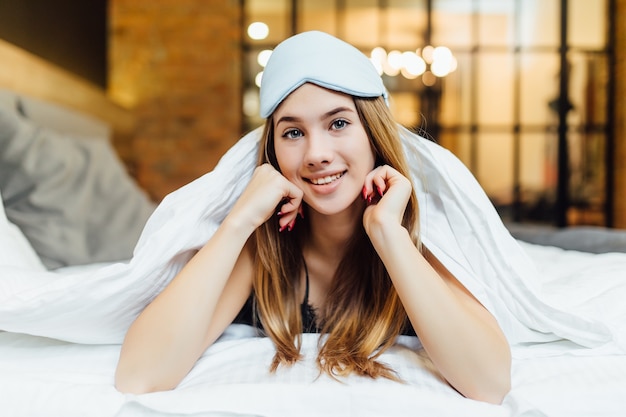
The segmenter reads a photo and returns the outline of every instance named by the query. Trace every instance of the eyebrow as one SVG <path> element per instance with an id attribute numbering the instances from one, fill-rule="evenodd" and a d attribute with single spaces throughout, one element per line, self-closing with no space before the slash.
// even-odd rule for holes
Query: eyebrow
<path id="1" fill-rule="evenodd" d="M 354 110 L 348 107 L 344 106 L 340 106 L 331 110 L 327 112 L 322 115 L 321 120 L 325 119 L 339 113 L 346 111 L 354 113 Z M 297 122 L 302 120 L 298 117 L 292 116 L 284 116 L 276 121 L 276 126 L 283 122 Z"/>

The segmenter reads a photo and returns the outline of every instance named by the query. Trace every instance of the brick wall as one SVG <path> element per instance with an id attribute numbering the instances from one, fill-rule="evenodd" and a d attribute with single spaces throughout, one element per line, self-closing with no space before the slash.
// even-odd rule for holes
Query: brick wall
<path id="1" fill-rule="evenodd" d="M 116 141 L 116 147 L 140 183 L 157 202 L 170 192 L 212 169 L 219 158 L 240 136 L 241 116 L 240 93 L 241 75 L 240 51 L 241 33 L 241 12 L 238 0 L 109 0 L 109 93 L 115 100 L 134 110 L 137 118 L 137 129 L 133 137 Z"/>
<path id="2" fill-rule="evenodd" d="M 615 124 L 614 128 L 616 141 L 616 146 L 614 158 L 616 168 L 614 194 L 615 198 L 614 211 L 615 215 L 614 222 L 615 227 L 626 229 L 626 0 L 617 0 L 617 15 L 616 20 L 617 26 L 616 43 L 615 47 L 616 53 L 616 88 L 615 95 L 616 99 L 615 106 Z"/>

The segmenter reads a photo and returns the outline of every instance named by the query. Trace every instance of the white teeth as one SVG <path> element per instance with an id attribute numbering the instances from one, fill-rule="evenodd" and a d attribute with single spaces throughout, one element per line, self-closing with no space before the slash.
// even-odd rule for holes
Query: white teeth
<path id="1" fill-rule="evenodd" d="M 336 174 L 331 176 L 327 176 L 323 178 L 311 179 L 311 182 L 316 185 L 322 185 L 330 183 L 339 178 L 344 174 L 342 173 L 338 174 Z"/>

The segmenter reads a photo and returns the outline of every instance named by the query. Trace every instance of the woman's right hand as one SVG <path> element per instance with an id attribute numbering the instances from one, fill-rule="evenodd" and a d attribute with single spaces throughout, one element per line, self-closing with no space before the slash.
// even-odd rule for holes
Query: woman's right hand
<path id="1" fill-rule="evenodd" d="M 279 216 L 280 230 L 293 228 L 298 214 L 301 209 L 303 191 L 288 180 L 270 164 L 266 163 L 256 168 L 249 183 L 226 218 L 231 219 L 236 219 L 240 224 L 249 226 L 253 231 L 275 214 Z"/>

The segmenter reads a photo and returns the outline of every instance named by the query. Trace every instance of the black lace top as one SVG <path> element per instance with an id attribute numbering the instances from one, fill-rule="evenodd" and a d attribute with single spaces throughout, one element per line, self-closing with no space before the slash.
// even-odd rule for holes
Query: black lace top
<path id="1" fill-rule="evenodd" d="M 315 308 L 310 305 L 308 300 L 309 294 L 309 277 L 306 263 L 304 263 L 305 275 L 305 295 L 301 305 L 302 325 L 302 333 L 320 333 L 321 329 L 317 326 L 316 313 Z M 262 325 L 259 319 L 258 314 L 254 309 L 254 293 L 248 299 L 238 314 L 233 323 L 244 324 L 255 326 L 262 330 Z M 416 336 L 414 329 L 410 323 L 407 323 L 402 330 L 402 335 Z"/>

